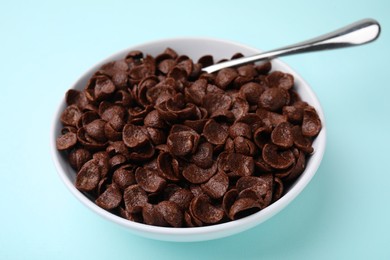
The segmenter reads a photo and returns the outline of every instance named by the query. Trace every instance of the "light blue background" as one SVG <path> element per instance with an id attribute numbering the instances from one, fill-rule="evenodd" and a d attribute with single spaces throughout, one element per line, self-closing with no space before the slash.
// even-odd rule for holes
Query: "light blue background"
<path id="1" fill-rule="evenodd" d="M 390 259 L 390 107 L 389 52 L 390 5 L 388 1 L 148 1 L 71 1 L 57 2 L 27 1 L 23 2 L 0 0 L 0 178 L 0 259 Z M 379 40 L 369 45 L 354 48 L 282 58 L 311 84 L 324 108 L 328 133 L 328 142 L 325 156 L 317 174 L 301 195 L 277 216 L 249 231 L 223 239 L 196 243 L 176 243 L 155 241 L 138 237 L 92 213 L 73 197 L 60 180 L 54 168 L 49 151 L 50 126 L 55 108 L 68 88 L 81 74 L 95 63 L 115 52 L 133 45 L 157 39 L 181 36 L 205 36 L 233 40 L 266 50 L 312 37 L 365 17 L 376 18 L 382 25 L 382 34 Z"/>

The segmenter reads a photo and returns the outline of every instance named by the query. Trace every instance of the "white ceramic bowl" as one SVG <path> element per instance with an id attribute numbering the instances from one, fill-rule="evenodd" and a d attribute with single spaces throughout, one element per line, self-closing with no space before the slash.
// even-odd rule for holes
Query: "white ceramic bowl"
<path id="1" fill-rule="evenodd" d="M 223 237 L 238 233 L 253 227 L 265 221 L 283 209 L 300 193 L 313 177 L 319 166 L 324 154 L 326 142 L 326 129 L 323 111 L 316 96 L 308 84 L 294 71 L 289 66 L 278 60 L 272 60 L 273 70 L 279 70 L 292 74 L 295 78 L 295 85 L 297 92 L 301 95 L 302 99 L 315 107 L 322 121 L 323 126 L 321 132 L 313 143 L 314 153 L 307 162 L 307 166 L 304 172 L 296 181 L 285 195 L 273 204 L 262 210 L 250 216 L 237 220 L 221 224 L 203 227 L 189 228 L 171 228 L 154 226 L 132 222 L 111 213 L 101 208 L 74 187 L 74 182 L 76 173 L 70 166 L 63 154 L 57 151 L 56 146 L 56 139 L 60 132 L 62 127 L 59 119 L 62 112 L 65 108 L 65 102 L 63 98 L 58 106 L 52 123 L 51 136 L 51 151 L 53 159 L 59 175 L 67 187 L 75 197 L 90 209 L 108 220 L 118 224 L 135 234 L 154 239 L 180 242 L 209 240 Z M 212 54 L 216 60 L 230 57 L 235 53 L 240 52 L 246 55 L 252 55 L 260 52 L 260 50 L 237 43 L 223 40 L 206 38 L 175 38 L 151 42 L 131 47 L 117 53 L 98 63 L 86 72 L 70 87 L 79 90 L 83 89 L 87 81 L 96 70 L 106 62 L 123 58 L 130 50 L 139 50 L 152 55 L 156 55 L 160 53 L 167 47 L 171 47 L 180 54 L 186 54 L 195 61 L 200 57 L 206 54 Z"/>

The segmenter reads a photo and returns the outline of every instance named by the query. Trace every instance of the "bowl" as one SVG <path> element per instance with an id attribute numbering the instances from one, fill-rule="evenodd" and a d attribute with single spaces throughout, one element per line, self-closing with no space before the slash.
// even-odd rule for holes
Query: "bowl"
<path id="1" fill-rule="evenodd" d="M 123 227 L 133 233 L 145 237 L 159 240 L 183 242 L 208 240 L 220 238 L 235 234 L 251 228 L 265 221 L 279 212 L 295 199 L 299 195 L 316 173 L 324 154 L 326 143 L 326 131 L 324 115 L 320 104 L 314 92 L 301 76 L 280 60 L 272 60 L 273 70 L 279 70 L 292 74 L 295 79 L 295 87 L 303 100 L 315 107 L 322 122 L 322 129 L 313 143 L 314 152 L 308 160 L 306 168 L 302 174 L 281 198 L 261 211 L 240 219 L 225 223 L 208 226 L 191 228 L 183 228 L 161 227 L 138 223 L 127 220 L 111 213 L 99 207 L 81 192 L 75 188 L 74 184 L 76 172 L 72 169 L 64 155 L 56 149 L 56 140 L 61 130 L 60 116 L 66 106 L 64 98 L 59 102 L 52 124 L 51 135 L 51 152 L 54 163 L 60 177 L 66 186 L 77 199 L 88 208 L 102 217 Z M 86 72 L 73 84 L 70 88 L 81 90 L 95 71 L 102 65 L 110 61 L 124 58 L 130 50 L 139 50 L 154 56 L 162 52 L 167 47 L 173 48 L 180 54 L 185 54 L 194 60 L 206 54 L 212 54 L 215 60 L 231 57 L 235 53 L 240 52 L 245 55 L 252 55 L 262 51 L 239 43 L 224 40 L 208 38 L 173 38 L 155 41 L 134 46 L 119 52 L 96 64 Z"/>

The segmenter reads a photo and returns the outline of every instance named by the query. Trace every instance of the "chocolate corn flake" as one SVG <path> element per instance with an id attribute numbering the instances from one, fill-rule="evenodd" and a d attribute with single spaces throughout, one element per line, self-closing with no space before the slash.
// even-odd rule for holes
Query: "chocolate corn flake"
<path id="1" fill-rule="evenodd" d="M 227 95 L 222 93 L 208 93 L 203 97 L 202 102 L 202 107 L 204 107 L 210 115 L 219 110 L 228 110 L 232 107 L 232 102 L 231 98 Z"/>
<path id="2" fill-rule="evenodd" d="M 160 212 L 156 206 L 157 205 L 149 204 L 145 204 L 142 208 L 142 218 L 144 223 L 147 224 L 157 226 L 168 226 L 168 224 L 165 220 L 163 216 L 162 212 Z"/>
<path id="3" fill-rule="evenodd" d="M 205 223 L 210 224 L 216 223 L 222 220 L 224 213 L 222 209 L 215 206 L 210 203 L 210 199 L 206 196 L 204 195 L 200 195 L 202 196 L 195 197 L 191 202 L 190 207 L 192 213 L 193 211 L 193 216 L 197 218 L 201 221 Z"/>
<path id="4" fill-rule="evenodd" d="M 150 193 L 154 193 L 160 191 L 165 187 L 166 183 L 165 179 L 160 177 L 157 170 L 154 170 L 140 167 L 136 170 L 135 174 L 135 178 L 139 186 L 144 190 Z"/>
<path id="5" fill-rule="evenodd" d="M 287 168 L 294 163 L 295 158 L 291 150 L 279 150 L 279 149 L 276 145 L 267 143 L 263 148 L 262 155 L 263 160 L 272 167 L 276 169 L 285 169 Z"/>
<path id="6" fill-rule="evenodd" d="M 88 107 L 88 101 L 85 92 L 72 89 L 68 90 L 65 96 L 65 100 L 68 106 L 74 105 L 76 106 L 81 110 L 83 110 L 87 105 Z"/>
<path id="7" fill-rule="evenodd" d="M 102 170 L 103 170 L 99 163 L 99 159 L 91 159 L 83 165 L 79 172 L 77 173 L 76 180 L 75 184 L 76 188 L 82 191 L 92 191 L 97 188 L 99 182 L 103 174 L 102 175 Z"/>
<path id="8" fill-rule="evenodd" d="M 235 188 L 231 188 L 224 194 L 222 202 L 222 207 L 225 213 L 225 215 L 229 216 L 230 209 L 238 197 L 238 190 Z"/>
<path id="9" fill-rule="evenodd" d="M 233 148 L 235 152 L 241 154 L 251 156 L 255 155 L 257 149 L 254 143 L 250 140 L 240 136 L 238 137 L 237 137 L 233 140 L 234 148 Z"/>
<path id="10" fill-rule="evenodd" d="M 276 87 L 288 90 L 292 88 L 294 83 L 294 79 L 292 75 L 287 73 L 285 73 L 278 71 L 277 71 L 270 73 L 266 78 L 266 80 L 267 82 L 270 87 Z"/>
<path id="11" fill-rule="evenodd" d="M 236 200 L 230 208 L 229 212 L 228 217 L 232 220 L 238 219 L 252 214 L 259 211 L 261 207 L 260 203 L 255 199 L 251 198 L 241 198 L 237 200 Z"/>
<path id="12" fill-rule="evenodd" d="M 207 140 L 209 142 L 213 144 L 218 145 L 224 144 L 228 136 L 228 132 L 226 128 L 222 125 L 218 123 L 211 119 L 207 122 L 206 123 L 203 130 L 203 134 Z"/>
<path id="13" fill-rule="evenodd" d="M 176 61 L 172 59 L 166 59 L 162 61 L 158 64 L 158 69 L 164 74 L 168 74 L 173 68 L 176 64 Z"/>
<path id="14" fill-rule="evenodd" d="M 262 149 L 263 148 L 265 144 L 269 142 L 272 131 L 272 127 L 264 126 L 260 126 L 262 127 L 257 128 L 254 133 L 253 136 L 254 141 L 257 146 Z"/>
<path id="15" fill-rule="evenodd" d="M 286 115 L 288 119 L 291 123 L 298 123 L 298 124 L 302 123 L 303 117 L 304 108 L 308 105 L 306 102 L 298 101 L 289 106 L 284 106 L 283 109 L 283 115 Z"/>
<path id="16" fill-rule="evenodd" d="M 207 194 L 210 198 L 217 199 L 221 198 L 226 192 L 228 188 L 229 184 L 229 180 L 228 176 L 224 173 L 222 172 L 218 172 L 205 183 L 201 185 L 202 190 Z"/>
<path id="17" fill-rule="evenodd" d="M 210 66 L 214 64 L 214 59 L 212 55 L 205 55 L 203 56 L 198 59 L 198 63 L 199 63 L 204 67 Z"/>
<path id="18" fill-rule="evenodd" d="M 319 132 L 321 128 L 321 122 L 318 115 L 316 111 L 313 107 L 309 106 L 307 106 L 304 110 L 303 116 L 302 129 L 302 135 L 312 137 L 318 135 Z"/>
<path id="19" fill-rule="evenodd" d="M 146 97 L 149 103 L 157 105 L 160 104 L 164 102 L 173 97 L 176 93 L 174 87 L 166 84 L 158 84 L 152 87 L 151 87 L 146 90 Z"/>
<path id="20" fill-rule="evenodd" d="M 166 122 L 161 118 L 157 110 L 153 110 L 147 114 L 144 119 L 144 125 L 148 127 L 150 127 L 162 129 L 166 128 L 167 126 Z"/>
<path id="21" fill-rule="evenodd" d="M 91 159 L 91 154 L 87 149 L 81 148 L 77 148 L 79 149 L 75 149 L 70 152 L 68 158 L 70 164 L 74 169 L 78 171 L 85 163 Z"/>
<path id="22" fill-rule="evenodd" d="M 103 208 L 107 210 L 110 210 L 115 208 L 119 206 L 119 205 L 122 200 L 122 194 L 119 188 L 115 184 L 111 184 L 96 200 L 96 204 Z"/>
<path id="23" fill-rule="evenodd" d="M 124 193 L 123 197 L 125 205 L 127 211 L 131 213 L 136 213 L 142 211 L 142 208 L 147 204 L 148 200 L 147 194 L 139 185 L 135 184 L 128 187 L 124 190 Z"/>
<path id="24" fill-rule="evenodd" d="M 300 176 L 300 174 L 304 171 L 306 164 L 306 160 L 304 152 L 300 151 L 298 157 L 295 162 L 289 169 L 284 172 L 274 174 L 278 177 L 286 181 L 290 181 L 294 180 Z"/>
<path id="25" fill-rule="evenodd" d="M 279 124 L 273 129 L 273 130 L 271 134 L 271 139 L 273 143 L 280 147 L 285 148 L 289 148 L 293 145 L 294 141 L 294 138 L 292 130 L 292 126 L 287 122 L 283 122 Z"/>
<path id="26" fill-rule="evenodd" d="M 131 124 L 127 124 L 124 128 L 123 133 L 123 140 L 126 146 L 130 148 L 138 148 L 145 145 L 149 140 L 149 139 L 146 133 L 142 128 L 143 127 Z"/>
<path id="27" fill-rule="evenodd" d="M 181 208 L 175 202 L 171 201 L 163 201 L 156 205 L 156 207 L 158 212 L 160 212 L 163 217 L 163 219 L 170 225 L 168 226 L 177 227 L 181 227 L 183 222 L 183 213 Z"/>
<path id="28" fill-rule="evenodd" d="M 188 211 L 185 211 L 184 213 L 184 217 L 185 225 L 188 227 L 199 227 L 203 225 L 203 224 L 200 220 L 196 219 L 192 216 L 191 215 Z"/>
<path id="29" fill-rule="evenodd" d="M 293 183 L 304 172 L 308 158 L 314 151 L 312 144 L 321 129 L 321 121 L 315 109 L 300 98 L 294 87 L 294 77 L 287 73 L 272 70 L 271 61 L 223 69 L 213 74 L 202 72 L 201 68 L 214 64 L 213 55 L 203 55 L 197 62 L 167 47 L 163 52 L 155 57 L 140 51 L 132 51 L 123 59 L 106 63 L 93 74 L 82 91 L 70 89 L 65 96 L 67 106 L 62 113 L 60 119 L 63 127 L 56 140 L 57 149 L 66 155 L 72 168 L 76 171 L 75 186 L 102 208 L 131 221 L 152 225 L 168 227 L 200 227 L 238 219 L 259 211 L 281 198 Z M 231 59 L 242 57 L 242 53 L 235 53 Z"/>
<path id="30" fill-rule="evenodd" d="M 104 127 L 106 123 L 105 121 L 100 119 L 97 119 L 84 126 L 85 131 L 87 135 L 91 137 L 93 139 L 99 142 L 105 142 L 107 139 L 105 135 Z"/>
<path id="31" fill-rule="evenodd" d="M 261 155 L 254 160 L 256 171 L 261 174 L 264 173 L 268 173 L 273 171 L 274 169 L 268 164 L 264 161 Z"/>
<path id="32" fill-rule="evenodd" d="M 110 96 L 115 90 L 115 86 L 114 84 L 108 77 L 104 76 L 97 76 L 92 84 L 91 88 L 93 88 L 93 95 L 95 100 L 102 100 Z"/>
<path id="33" fill-rule="evenodd" d="M 255 68 L 258 73 L 259 74 L 266 75 L 271 70 L 272 66 L 270 61 L 265 61 L 267 62 L 261 63 L 260 64 L 255 66 Z"/>
<path id="34" fill-rule="evenodd" d="M 305 136 L 303 136 L 302 129 L 300 126 L 294 126 L 292 129 L 292 131 L 294 139 L 294 145 L 299 149 L 307 153 L 312 153 L 313 151 L 312 142 L 310 138 Z"/>
<path id="35" fill-rule="evenodd" d="M 198 145 L 197 151 L 192 155 L 191 160 L 196 166 L 203 168 L 209 168 L 212 166 L 213 162 L 213 145 L 206 141 Z"/>
<path id="36" fill-rule="evenodd" d="M 213 162 L 213 165 L 209 168 L 204 169 L 199 167 L 194 164 L 189 165 L 183 169 L 182 174 L 185 179 L 191 183 L 195 184 L 199 184 L 207 181 L 208 180 L 216 173 L 217 169 L 217 164 Z"/>
<path id="37" fill-rule="evenodd" d="M 192 154 L 196 151 L 199 140 L 199 135 L 194 131 L 180 131 L 182 132 L 171 133 L 168 137 L 167 142 L 168 148 L 171 154 L 178 157 L 183 156 L 190 154 Z"/>
<path id="38" fill-rule="evenodd" d="M 165 179 L 173 181 L 178 181 L 180 176 L 179 169 L 179 162 L 167 151 L 163 151 L 158 155 L 157 160 L 157 165 L 159 172 L 160 175 Z"/>
<path id="39" fill-rule="evenodd" d="M 187 189 L 181 188 L 179 188 L 171 194 L 168 199 L 170 201 L 174 202 L 183 210 L 187 209 L 188 208 L 190 203 L 194 196 L 192 192 Z"/>
<path id="40" fill-rule="evenodd" d="M 263 174 L 258 177 L 252 176 L 248 176 L 242 177 L 238 180 L 236 185 L 239 192 L 238 198 L 251 198 L 257 201 L 263 209 L 270 204 L 273 196 L 274 184 L 274 178 L 272 174 L 268 173 L 269 174 Z"/>
<path id="41" fill-rule="evenodd" d="M 240 136 L 249 139 L 251 139 L 252 135 L 252 132 L 250 126 L 247 124 L 239 122 L 235 123 L 229 128 L 229 134 L 231 138 L 235 138 Z"/>
<path id="42" fill-rule="evenodd" d="M 233 114 L 235 119 L 238 119 L 247 114 L 249 110 L 249 106 L 248 102 L 244 99 L 238 97 L 236 98 L 235 98 L 232 106 L 231 111 Z"/>
<path id="43" fill-rule="evenodd" d="M 276 201 L 282 197 L 284 189 L 284 186 L 283 182 L 280 178 L 276 177 L 274 179 L 274 186 L 272 202 Z"/>
<path id="44" fill-rule="evenodd" d="M 206 94 L 207 84 L 208 84 L 206 79 L 199 79 L 192 83 L 186 88 L 184 89 L 185 97 L 188 101 L 194 103 L 192 104 L 198 105 L 198 106 L 202 104 L 203 98 Z"/>
<path id="45" fill-rule="evenodd" d="M 227 68 L 220 70 L 217 74 L 215 81 L 216 84 L 222 89 L 226 89 L 229 84 L 238 76 L 238 74 L 236 70 L 232 68 Z"/>
<path id="46" fill-rule="evenodd" d="M 67 132 L 69 133 L 64 134 L 58 138 L 57 138 L 56 142 L 56 146 L 58 150 L 67 150 L 73 147 L 77 144 L 77 136 L 76 134 L 72 132 Z"/>
<path id="47" fill-rule="evenodd" d="M 133 168 L 135 167 L 131 165 L 123 165 L 118 169 L 113 172 L 112 178 L 112 182 L 116 184 L 123 190 L 127 188 L 127 187 L 131 185 L 136 184 L 136 182 Z"/>
<path id="48" fill-rule="evenodd" d="M 281 109 L 286 105 L 289 103 L 289 96 L 288 91 L 282 88 L 274 87 L 276 88 L 271 88 L 267 89 L 260 95 L 259 100 L 258 106 L 266 109 L 270 111 L 277 111 Z"/>
<path id="49" fill-rule="evenodd" d="M 223 152 L 225 153 L 221 153 L 218 159 L 218 165 L 219 169 L 223 171 L 227 174 L 232 177 L 245 176 L 249 176 L 253 174 L 254 172 L 254 162 L 253 157 L 244 155 L 243 154 L 235 153 Z"/>
<path id="50" fill-rule="evenodd" d="M 115 155 L 109 159 L 109 162 L 110 168 L 116 168 L 123 164 L 125 164 L 127 162 L 127 158 L 123 155 L 122 154 L 119 154 Z"/>
<path id="51" fill-rule="evenodd" d="M 82 115 L 82 113 L 77 105 L 70 105 L 65 109 L 61 115 L 61 123 L 66 126 L 76 126 L 77 123 Z"/>

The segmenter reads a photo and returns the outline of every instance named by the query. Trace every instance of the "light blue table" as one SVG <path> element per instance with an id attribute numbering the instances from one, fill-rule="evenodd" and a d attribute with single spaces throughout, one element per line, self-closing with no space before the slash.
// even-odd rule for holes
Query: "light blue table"
<path id="1" fill-rule="evenodd" d="M 109 4 L 101 1 L 66 1 L 59 3 L 36 1 L 0 1 L 0 136 L 1 140 L 0 159 L 0 259 L 390 259 L 390 93 L 389 76 L 390 40 L 388 32 L 390 25 L 390 3 L 382 1 L 303 1 L 205 1 L 201 3 L 177 1 L 113 1 Z M 316 176 L 300 196 L 277 216 L 249 231 L 227 238 L 213 241 L 185 244 L 154 241 L 135 236 L 96 215 L 79 203 L 64 186 L 57 175 L 49 155 L 49 131 L 54 109 L 70 85 L 89 67 L 117 50 L 155 39 L 180 36 L 206 36 L 232 40 L 265 49 L 281 46 L 320 34 L 365 17 L 371 17 L 380 21 L 383 29 L 380 39 L 372 44 L 356 48 L 282 58 L 310 83 L 317 94 L 325 110 L 328 133 L 327 150 L 322 164 Z"/>

